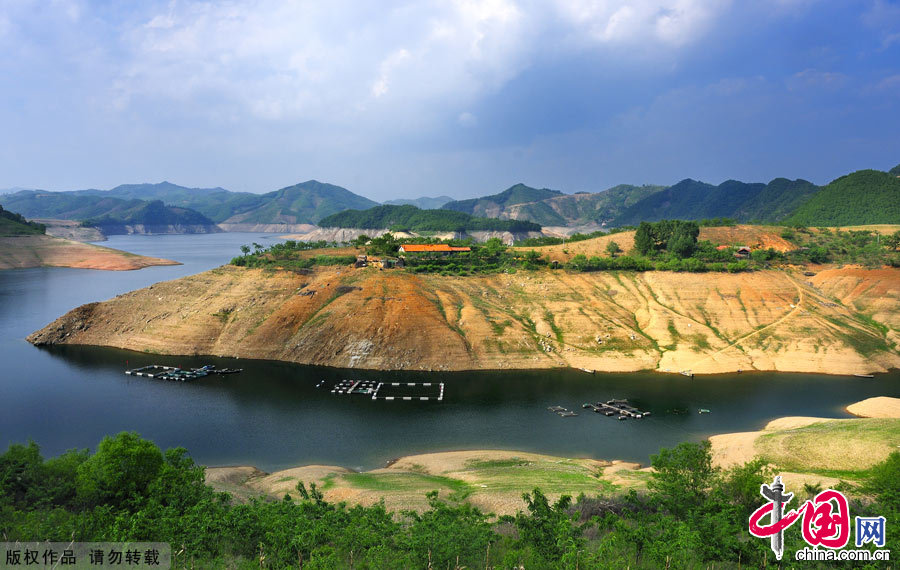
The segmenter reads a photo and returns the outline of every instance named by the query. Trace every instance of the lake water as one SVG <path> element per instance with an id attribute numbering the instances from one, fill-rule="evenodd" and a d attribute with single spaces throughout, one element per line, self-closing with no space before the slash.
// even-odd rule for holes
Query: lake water
<path id="1" fill-rule="evenodd" d="M 207 465 L 251 464 L 270 470 L 311 463 L 335 464 L 358 469 L 376 468 L 393 458 L 414 453 L 479 448 L 512 449 L 570 456 L 636 460 L 646 464 L 657 449 L 719 433 L 759 429 L 770 419 L 787 415 L 850 417 L 842 407 L 870 396 L 900 396 L 900 372 L 878 375 L 873 379 L 803 374 L 750 373 L 693 378 L 647 373 L 590 375 L 576 370 L 470 373 L 406 373 L 327 369 L 274 362 L 196 357 L 166 357 L 93 347 L 34 348 L 23 338 L 75 306 L 221 265 L 239 253 L 240 244 L 271 244 L 276 235 L 229 233 L 187 236 L 113 236 L 105 245 L 137 253 L 177 260 L 185 265 L 116 272 L 53 268 L 0 271 L 0 445 L 34 439 L 48 457 L 71 448 L 93 447 L 105 435 L 133 429 L 163 447 L 185 446 L 196 460 Z M 365 396 L 333 396 L 328 388 L 342 378 L 396 382 L 445 382 L 444 402 L 374 401 Z M 193 367 L 205 364 L 245 368 L 240 375 L 207 377 L 191 383 L 169 382 L 126 376 L 123 369 L 152 363 Z M 647 419 L 620 421 L 581 410 L 583 402 L 627 397 L 635 406 L 653 412 Z M 556 404 L 579 412 L 578 417 L 562 418 L 545 409 Z"/>

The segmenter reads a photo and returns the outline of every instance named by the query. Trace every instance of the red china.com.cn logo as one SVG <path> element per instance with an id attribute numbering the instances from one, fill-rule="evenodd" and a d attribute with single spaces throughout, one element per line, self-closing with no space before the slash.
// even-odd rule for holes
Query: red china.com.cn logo
<path id="1" fill-rule="evenodd" d="M 848 500 L 844 494 L 832 489 L 826 489 L 804 503 L 797 509 L 785 512 L 784 507 L 793 499 L 793 493 L 786 493 L 780 477 L 776 476 L 772 485 L 762 484 L 760 492 L 768 501 L 749 516 L 749 531 L 753 536 L 771 539 L 771 547 L 778 560 L 782 558 L 784 547 L 784 531 L 802 518 L 801 526 L 803 539 L 813 549 L 805 548 L 796 553 L 797 560 L 889 560 L 889 550 L 853 550 L 834 552 L 846 547 L 849 541 L 851 528 Z M 885 517 L 865 517 L 855 516 L 855 546 L 859 548 L 869 543 L 882 548 L 885 544 Z M 830 550 L 817 550 L 820 546 Z M 762 524 L 765 517 L 767 524 Z"/>

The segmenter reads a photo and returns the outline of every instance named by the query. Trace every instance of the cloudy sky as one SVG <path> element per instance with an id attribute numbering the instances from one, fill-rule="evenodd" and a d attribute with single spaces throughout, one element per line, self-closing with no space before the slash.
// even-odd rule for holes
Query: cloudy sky
<path id="1" fill-rule="evenodd" d="M 0 0 L 0 188 L 17 186 L 58 190 L 166 180 L 185 185 L 265 192 L 312 178 L 337 184 L 374 199 L 444 194 L 460 198 L 496 192 L 516 182 L 568 191 L 598 191 L 619 183 L 670 184 L 687 177 L 718 183 L 729 178 L 762 182 L 780 175 L 822 183 L 861 167 L 887 169 L 900 162 L 900 2 L 884 0 L 630 0 L 511 0 L 244 2 L 24 0 Z"/>

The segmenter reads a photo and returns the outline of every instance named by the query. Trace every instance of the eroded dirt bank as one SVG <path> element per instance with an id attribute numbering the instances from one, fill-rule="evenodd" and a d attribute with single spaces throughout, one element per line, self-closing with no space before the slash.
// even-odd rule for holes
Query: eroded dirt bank
<path id="1" fill-rule="evenodd" d="M 572 367 L 601 371 L 657 370 L 663 372 L 719 373 L 740 370 L 770 370 L 846 374 L 881 371 L 900 366 L 897 344 L 900 339 L 900 270 L 829 269 L 811 278 L 796 272 L 776 270 L 737 274 L 714 274 L 544 271 L 476 277 L 423 276 L 372 268 L 322 268 L 307 274 L 226 266 L 204 273 L 156 285 L 73 310 L 29 337 L 34 344 L 90 344 L 167 354 L 203 354 L 277 360 L 349 368 L 447 370 Z"/>
<path id="2" fill-rule="evenodd" d="M 433 453 L 402 457 L 384 468 L 358 473 L 340 466 L 310 465 L 282 470 L 269 474 L 250 466 L 206 468 L 206 482 L 218 490 L 230 492 L 239 502 L 255 495 L 279 500 L 289 493 L 296 498 L 298 482 L 318 485 L 328 501 L 371 505 L 383 500 L 388 510 L 427 509 L 426 492 L 437 489 L 444 499 L 464 500 L 488 512 L 511 515 L 526 507 L 521 495 L 538 486 L 553 499 L 563 494 L 606 495 L 644 488 L 652 468 L 629 462 L 557 457 L 519 451 L 499 450 L 470 450 Z M 804 484 L 834 487 L 842 479 L 853 482 L 855 473 L 883 461 L 895 448 L 900 418 L 900 399 L 883 397 L 870 399 L 848 406 L 848 410 L 860 409 L 862 416 L 876 408 L 883 419 L 834 419 L 803 417 L 785 417 L 771 421 L 760 431 L 717 435 L 710 438 L 714 466 L 727 469 L 761 457 L 783 478 L 790 489 L 802 489 Z"/>
<path id="3" fill-rule="evenodd" d="M 159 258 L 142 256 L 119 250 L 45 235 L 38 236 L 21 236 L 0 238 L 0 269 L 14 269 L 47 266 L 108 270 L 131 270 L 160 265 L 179 265 L 179 262 Z"/>

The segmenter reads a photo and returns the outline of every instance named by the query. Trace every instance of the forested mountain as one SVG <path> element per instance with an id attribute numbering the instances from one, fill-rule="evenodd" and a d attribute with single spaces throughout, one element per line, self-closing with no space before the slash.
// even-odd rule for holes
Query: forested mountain
<path id="1" fill-rule="evenodd" d="M 556 190 L 534 188 L 519 183 L 497 194 L 455 202 L 446 196 L 389 200 L 386 205 L 411 205 L 425 210 L 439 208 L 482 218 L 530 221 L 543 226 L 636 225 L 643 221 L 678 219 L 731 218 L 741 222 L 794 223 L 812 225 L 881 223 L 900 223 L 895 204 L 899 203 L 900 168 L 900 164 L 887 172 L 864 170 L 842 177 L 823 187 L 802 179 L 777 178 L 766 184 L 728 180 L 717 186 L 688 178 L 670 187 L 620 185 L 601 192 L 566 194 Z M 170 183 L 121 185 L 109 190 L 83 190 L 68 192 L 25 190 L 0 196 L 2 205 L 29 218 L 56 218 L 78 220 L 106 218 L 118 220 L 141 219 L 140 211 L 150 200 L 158 200 L 167 206 L 194 210 L 215 223 L 238 224 L 314 224 L 333 214 L 347 210 L 366 210 L 379 204 L 339 186 L 311 180 L 264 194 L 233 192 L 220 188 L 189 188 Z M 171 215 L 192 215 L 172 210 Z"/>
<path id="2" fill-rule="evenodd" d="M 220 187 L 212 188 L 188 188 L 165 181 L 157 184 L 124 184 L 107 191 L 97 190 L 83 190 L 72 193 L 82 195 L 105 196 L 118 198 L 148 200 L 161 200 L 167 205 L 189 208 L 197 211 L 216 222 L 221 222 L 238 213 L 244 212 L 260 205 L 263 197 L 259 194 L 229 191 Z"/>
<path id="3" fill-rule="evenodd" d="M 472 199 L 450 202 L 444 205 L 443 209 L 453 210 L 481 217 L 496 217 L 507 207 L 517 204 L 536 202 L 550 198 L 564 195 L 561 191 L 546 189 L 536 189 L 519 183 L 498 194 Z"/>
<path id="4" fill-rule="evenodd" d="M 635 225 L 643 221 L 656 221 L 664 219 L 698 219 L 726 217 L 744 222 L 757 221 L 778 222 L 783 220 L 821 188 L 803 179 L 792 180 L 777 178 L 767 184 L 742 182 L 730 179 L 717 186 L 687 178 L 676 184 L 635 203 L 614 220 L 614 225 Z"/>
<path id="5" fill-rule="evenodd" d="M 604 191 L 596 193 L 583 192 L 553 197 L 536 203 L 515 205 L 507 209 L 508 217 L 515 219 L 525 219 L 534 221 L 546 226 L 582 225 L 594 223 L 608 223 L 615 219 L 628 207 L 640 200 L 662 190 L 664 186 L 645 185 L 641 186 L 619 185 Z"/>
<path id="6" fill-rule="evenodd" d="M 787 219 L 787 223 L 811 226 L 829 226 L 871 224 L 900 224 L 900 178 L 893 174 L 874 170 L 861 170 L 834 180 L 823 188 L 802 205 Z"/>
<path id="7" fill-rule="evenodd" d="M 107 196 L 81 194 L 73 192 L 21 191 L 16 193 L 0 198 L 5 208 L 17 211 L 27 218 L 52 218 L 74 220 L 82 220 L 104 216 L 125 218 L 148 203 L 144 200 L 136 199 L 126 199 Z"/>
<path id="8" fill-rule="evenodd" d="M 532 222 L 515 220 L 502 220 L 490 218 L 476 217 L 462 212 L 440 209 L 422 210 L 410 205 L 395 206 L 391 205 L 383 205 L 364 210 L 348 210 L 320 219 L 319 226 L 326 227 L 372 229 L 392 229 L 396 231 L 509 231 L 514 232 L 541 231 L 541 226 Z"/>
<path id="9" fill-rule="evenodd" d="M 306 223 L 314 224 L 324 217 L 347 209 L 364 209 L 379 205 L 378 203 L 353 193 L 342 187 L 312 180 L 262 195 L 258 206 L 233 216 L 226 220 L 227 223 L 258 223 L 262 224 L 279 223 L 299 224 Z"/>
<path id="10" fill-rule="evenodd" d="M 0 197 L 0 202 L 8 208 L 22 212 L 27 218 L 52 218 L 79 220 L 107 218 L 118 220 L 138 219 L 133 216 L 153 199 L 172 207 L 195 210 L 213 222 L 246 223 L 314 223 L 324 216 L 351 208 L 364 209 L 378 204 L 338 186 L 312 180 L 264 194 L 232 192 L 219 188 L 188 188 L 169 183 L 121 185 L 111 190 L 81 190 L 69 192 L 23 191 Z"/>
<path id="11" fill-rule="evenodd" d="M 32 235 L 41 235 L 45 233 L 45 227 L 41 224 L 33 222 L 28 222 L 22 215 L 5 210 L 0 206 L 0 236 L 5 237 L 9 236 Z"/>
<path id="12" fill-rule="evenodd" d="M 422 197 L 414 199 L 398 199 L 388 200 L 383 203 L 386 205 L 412 205 L 422 209 L 438 209 L 449 202 L 453 201 L 453 198 L 448 196 L 440 196 L 436 197 Z"/>
<path id="13" fill-rule="evenodd" d="M 84 225 L 98 228 L 106 234 L 131 233 L 126 226 L 141 226 L 147 229 L 147 233 L 153 233 L 171 231 L 163 228 L 176 228 L 184 233 L 206 233 L 212 231 L 220 231 L 213 221 L 197 211 L 191 209 L 165 205 L 161 200 L 154 200 L 149 202 L 139 201 L 139 205 L 132 209 L 114 214 L 109 214 L 85 220 Z"/>

